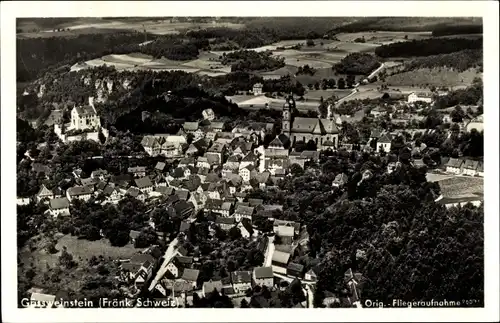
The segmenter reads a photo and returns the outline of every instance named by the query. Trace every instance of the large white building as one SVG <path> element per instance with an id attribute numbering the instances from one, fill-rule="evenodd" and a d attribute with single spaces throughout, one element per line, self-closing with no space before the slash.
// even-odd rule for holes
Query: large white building
<path id="1" fill-rule="evenodd" d="M 81 106 L 76 106 L 72 109 L 71 114 L 71 121 L 69 129 L 82 130 L 93 129 L 97 129 L 101 126 L 100 119 L 94 106 L 92 96 L 89 100 L 89 105 Z"/>
<path id="2" fill-rule="evenodd" d="M 421 102 L 431 103 L 433 102 L 432 93 L 419 93 L 413 92 L 408 95 L 408 103 Z"/>

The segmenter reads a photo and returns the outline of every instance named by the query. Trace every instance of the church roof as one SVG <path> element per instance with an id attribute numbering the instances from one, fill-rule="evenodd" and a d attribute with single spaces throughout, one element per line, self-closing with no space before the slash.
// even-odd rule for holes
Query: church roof
<path id="1" fill-rule="evenodd" d="M 337 126 L 334 120 L 314 118 L 310 118 L 296 117 L 293 122 L 292 131 L 294 133 L 304 133 L 327 134 L 335 134 L 339 133 Z"/>

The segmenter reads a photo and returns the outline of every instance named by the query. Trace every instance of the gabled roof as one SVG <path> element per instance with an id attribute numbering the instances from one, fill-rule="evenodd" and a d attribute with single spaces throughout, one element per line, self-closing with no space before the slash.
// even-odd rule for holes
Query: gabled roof
<path id="1" fill-rule="evenodd" d="M 257 159 L 259 158 L 252 152 L 254 151 L 251 151 L 249 152 L 243 157 L 242 162 L 253 162 Z"/>
<path id="2" fill-rule="evenodd" d="M 136 166 L 138 167 L 130 167 L 128 168 L 128 172 L 131 173 L 146 172 L 146 167 L 140 166 Z"/>
<path id="3" fill-rule="evenodd" d="M 162 171 L 163 171 L 166 165 L 166 163 L 162 162 L 158 162 L 155 167 L 155 169 Z"/>
<path id="4" fill-rule="evenodd" d="M 254 211 L 254 207 L 240 205 L 239 204 L 234 213 L 243 214 L 241 215 L 250 216 L 252 215 Z"/>
<path id="5" fill-rule="evenodd" d="M 127 190 L 126 194 L 136 198 L 137 197 L 143 193 L 137 188 L 135 187 L 131 187 Z"/>
<path id="6" fill-rule="evenodd" d="M 392 141 L 391 137 L 390 139 L 390 134 L 386 134 L 388 133 L 384 134 L 379 138 L 378 142 L 381 143 L 391 143 Z"/>
<path id="7" fill-rule="evenodd" d="M 335 177 L 334 182 L 335 183 L 341 184 L 345 184 L 348 180 L 348 176 L 344 173 L 340 173 L 342 174 L 339 174 Z"/>
<path id="8" fill-rule="evenodd" d="M 264 204 L 263 203 L 263 200 L 261 199 L 249 198 L 248 201 L 249 205 L 253 207 L 260 205 Z"/>
<path id="9" fill-rule="evenodd" d="M 185 269 L 184 269 L 181 279 L 185 280 L 186 281 L 193 282 L 197 281 L 199 274 L 199 270 L 187 268 Z"/>
<path id="10" fill-rule="evenodd" d="M 76 196 L 83 195 L 92 194 L 92 192 L 90 188 L 86 186 L 75 186 L 68 189 L 67 192 L 70 196 Z"/>
<path id="11" fill-rule="evenodd" d="M 149 176 L 146 176 L 141 178 L 135 179 L 135 183 L 138 188 L 144 188 L 153 186 L 153 184 Z"/>
<path id="12" fill-rule="evenodd" d="M 464 163 L 464 168 L 472 170 L 477 170 L 478 166 L 478 161 L 470 160 L 471 159 L 466 159 Z"/>
<path id="13" fill-rule="evenodd" d="M 240 222 L 241 226 L 243 226 L 247 232 L 251 235 L 253 235 L 254 231 L 251 223 L 249 219 L 245 218 L 243 218 Z"/>
<path id="14" fill-rule="evenodd" d="M 59 198 L 51 199 L 49 203 L 50 203 L 50 209 L 56 210 L 60 209 L 69 208 L 70 202 L 69 204 L 69 200 L 65 197 L 61 198 Z"/>
<path id="15" fill-rule="evenodd" d="M 462 159 L 450 158 L 446 165 L 447 167 L 460 168 L 462 165 L 464 161 Z"/>
<path id="16" fill-rule="evenodd" d="M 236 271 L 231 273 L 231 281 L 233 284 L 246 283 L 251 283 L 252 279 L 252 275 L 251 271 Z"/>
<path id="17" fill-rule="evenodd" d="M 231 225 L 235 224 L 235 219 L 230 217 L 226 218 L 227 217 L 217 217 L 215 221 L 216 224 L 224 224 Z"/>
<path id="18" fill-rule="evenodd" d="M 184 130 L 187 131 L 194 131 L 198 130 L 199 126 L 198 122 L 184 122 L 183 127 Z"/>
<path id="19" fill-rule="evenodd" d="M 255 267 L 254 270 L 255 278 L 258 279 L 273 278 L 273 272 L 272 267 Z"/>
<path id="20" fill-rule="evenodd" d="M 290 262 L 287 267 L 288 270 L 290 270 L 302 273 L 304 269 L 304 266 L 300 264 L 292 262 Z"/>
<path id="21" fill-rule="evenodd" d="M 42 184 L 38 193 L 37 196 L 52 196 L 54 195 L 53 191 L 49 190 L 44 184 Z"/>
<path id="22" fill-rule="evenodd" d="M 207 294 L 216 290 L 220 292 L 222 289 L 222 283 L 219 279 L 218 281 L 214 281 L 204 282 L 203 285 L 203 290 L 205 294 Z"/>
<path id="23" fill-rule="evenodd" d="M 283 264 L 288 264 L 288 262 L 290 258 L 291 255 L 288 253 L 283 252 L 274 250 L 276 251 L 273 252 L 272 261 L 275 262 Z"/>
<path id="24" fill-rule="evenodd" d="M 96 111 L 94 107 L 90 105 L 85 105 L 83 106 L 75 106 L 74 108 L 79 116 L 94 115 L 96 114 Z"/>

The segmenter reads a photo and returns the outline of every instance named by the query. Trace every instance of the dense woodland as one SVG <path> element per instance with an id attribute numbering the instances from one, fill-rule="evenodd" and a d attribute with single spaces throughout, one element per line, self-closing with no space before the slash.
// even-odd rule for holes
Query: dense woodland
<path id="1" fill-rule="evenodd" d="M 442 25 L 434 27 L 432 31 L 432 36 L 436 37 L 443 36 L 453 35 L 466 34 L 483 34 L 483 28 L 482 24 L 474 24 L 454 25 L 456 26 L 442 24 Z"/>
<path id="2" fill-rule="evenodd" d="M 398 42 L 380 46 L 375 49 L 375 53 L 377 56 L 385 58 L 390 57 L 402 57 L 425 56 L 444 54 L 446 54 L 468 49 L 482 49 L 483 45 L 482 38 L 478 39 L 451 38 L 439 39 L 429 38 L 429 39 L 406 41 L 408 42 Z"/>
<path id="3" fill-rule="evenodd" d="M 374 70 L 380 66 L 380 63 L 375 56 L 367 53 L 351 53 L 345 57 L 337 64 L 333 68 L 337 73 L 342 74 L 367 75 Z"/>
<path id="4" fill-rule="evenodd" d="M 404 63 L 406 70 L 411 70 L 423 68 L 448 67 L 461 72 L 471 68 L 482 68 L 483 62 L 483 53 L 482 49 L 469 49 L 447 54 L 442 54 L 416 58 Z"/>
<path id="5" fill-rule="evenodd" d="M 274 57 L 270 51 L 261 52 L 257 52 L 252 50 L 240 50 L 223 55 L 222 60 L 222 64 L 231 66 L 231 72 L 240 71 L 264 71 L 275 70 L 284 66 L 285 67 L 284 58 L 280 58 Z"/>

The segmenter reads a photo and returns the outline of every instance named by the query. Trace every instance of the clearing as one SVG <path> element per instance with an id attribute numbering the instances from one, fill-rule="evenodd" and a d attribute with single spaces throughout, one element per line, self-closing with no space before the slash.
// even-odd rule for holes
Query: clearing
<path id="1" fill-rule="evenodd" d="M 466 197 L 483 196 L 484 192 L 484 182 L 483 178 L 479 177 L 461 176 L 456 176 L 450 175 L 450 177 L 445 177 L 445 175 L 442 175 L 441 179 L 434 178 L 434 181 L 439 183 L 443 197 Z"/>
<path id="2" fill-rule="evenodd" d="M 414 70 L 387 76 L 385 82 L 389 86 L 395 86 L 399 88 L 403 86 L 429 86 L 433 85 L 438 87 L 442 86 L 449 87 L 462 87 L 470 85 L 475 77 L 482 77 L 482 74 L 475 69 L 469 69 L 463 72 L 458 72 L 458 71 L 442 67 L 444 68 L 435 68 L 431 69 L 427 68 Z M 374 84 L 382 84 L 382 81 L 378 81 Z"/>
<path id="3" fill-rule="evenodd" d="M 425 32 L 383 31 L 373 31 L 371 32 L 342 33 L 336 35 L 337 39 L 344 42 L 354 42 L 355 39 L 364 37 L 366 43 L 381 45 L 388 44 L 396 42 L 412 40 L 418 40 L 432 37 L 432 32 L 429 31 Z"/>

